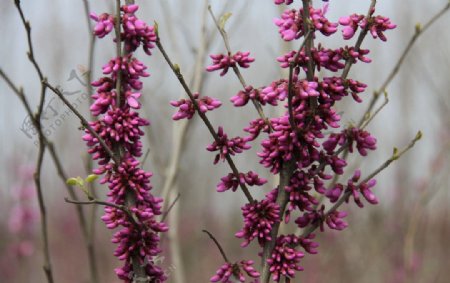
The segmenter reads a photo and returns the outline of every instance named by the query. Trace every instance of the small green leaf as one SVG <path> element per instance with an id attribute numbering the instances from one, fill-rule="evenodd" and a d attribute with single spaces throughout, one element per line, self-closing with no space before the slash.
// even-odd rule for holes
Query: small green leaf
<path id="1" fill-rule="evenodd" d="M 66 184 L 71 186 L 75 186 L 78 185 L 78 180 L 75 178 L 70 178 L 66 180 Z"/>
<path id="2" fill-rule="evenodd" d="M 95 174 L 92 174 L 88 175 L 85 179 L 85 180 L 87 183 L 91 183 L 95 181 L 98 177 L 99 176 Z"/>
<path id="3" fill-rule="evenodd" d="M 420 23 L 417 23 L 415 26 L 415 30 L 416 34 L 418 34 L 422 31 L 422 27 Z"/>
<path id="4" fill-rule="evenodd" d="M 155 20 L 154 23 L 154 31 L 157 37 L 159 37 L 159 26 L 157 22 Z"/>
<path id="5" fill-rule="evenodd" d="M 219 21 L 219 25 L 220 29 L 222 29 L 223 30 L 225 25 L 228 20 L 232 15 L 233 14 L 229 12 L 224 14 L 220 17 Z"/>
<path id="6" fill-rule="evenodd" d="M 180 66 L 178 64 L 174 64 L 173 66 L 176 73 L 180 73 Z"/>
<path id="7" fill-rule="evenodd" d="M 415 139 L 416 141 L 421 139 L 423 136 L 422 132 L 421 131 L 417 131 L 419 132 L 417 133 Z"/>

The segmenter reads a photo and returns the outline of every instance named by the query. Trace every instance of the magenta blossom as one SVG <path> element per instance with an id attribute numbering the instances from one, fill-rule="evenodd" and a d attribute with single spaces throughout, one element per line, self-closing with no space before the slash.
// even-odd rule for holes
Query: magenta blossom
<path id="1" fill-rule="evenodd" d="M 229 67 L 230 68 L 236 67 L 238 65 L 243 68 L 248 68 L 252 62 L 254 62 L 254 58 L 249 57 L 250 52 L 240 52 L 240 51 L 232 56 L 224 55 L 225 54 L 210 55 L 211 59 L 213 59 L 213 64 L 205 69 L 210 72 L 222 69 L 220 76 L 224 76 L 228 71 Z"/>
<path id="2" fill-rule="evenodd" d="M 234 264 L 226 263 L 221 266 L 213 277 L 211 277 L 210 282 L 214 282 L 231 283 L 236 282 L 235 279 L 239 280 L 239 282 L 244 282 L 246 281 L 243 271 L 242 273 L 242 269 L 248 277 L 259 279 L 260 273 L 253 267 L 254 261 L 250 260 L 243 260 Z M 252 282 L 257 283 L 259 280 L 255 280 Z"/>
<path id="3" fill-rule="evenodd" d="M 218 140 L 214 142 L 207 147 L 207 150 L 212 152 L 215 151 L 219 151 L 214 160 L 214 164 L 217 164 L 219 160 L 225 161 L 227 154 L 234 155 L 237 153 L 241 153 L 245 150 L 251 149 L 251 146 L 247 144 L 246 140 L 240 137 L 236 137 L 228 140 L 228 136 L 224 132 L 222 127 L 219 127 L 217 134 Z"/>
<path id="4" fill-rule="evenodd" d="M 184 118 L 191 119 L 195 113 L 195 108 L 193 102 L 189 99 L 181 99 L 177 101 L 171 101 L 170 104 L 175 107 L 179 107 L 179 110 L 172 117 L 173 120 L 179 120 Z M 208 111 L 211 111 L 220 107 L 223 104 L 219 100 L 206 96 L 199 98 L 199 94 L 195 92 L 194 97 L 196 100 L 200 110 L 200 112 L 205 113 Z"/>
<path id="5" fill-rule="evenodd" d="M 279 218 L 280 210 L 279 205 L 266 199 L 260 202 L 251 203 L 247 204 L 242 208 L 244 220 L 245 223 L 243 228 L 238 232 L 234 235 L 238 238 L 243 238 L 246 240 L 240 246 L 244 247 L 248 246 L 251 241 L 256 238 L 258 239 L 258 243 L 262 246 L 268 241 L 272 239 L 270 234 L 272 230 L 274 224 L 279 222 L 280 216 Z"/>

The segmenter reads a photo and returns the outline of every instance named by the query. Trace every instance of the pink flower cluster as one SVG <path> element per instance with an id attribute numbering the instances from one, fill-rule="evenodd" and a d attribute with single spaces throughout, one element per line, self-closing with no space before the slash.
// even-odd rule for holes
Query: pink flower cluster
<path id="1" fill-rule="evenodd" d="M 193 102 L 188 99 L 181 99 L 177 101 L 171 101 L 170 104 L 175 107 L 177 107 L 180 109 L 172 117 L 173 120 L 178 120 L 186 118 L 186 119 L 190 119 L 194 116 L 195 112 L 195 108 Z M 200 94 L 196 93 L 195 92 L 194 97 L 199 107 L 199 109 L 202 113 L 206 113 L 207 111 L 211 111 L 220 107 L 223 104 L 219 100 L 206 96 L 199 98 Z"/>
<path id="2" fill-rule="evenodd" d="M 384 34 L 385 31 L 396 28 L 395 24 L 391 23 L 390 19 L 382 16 L 378 16 L 372 17 L 368 20 L 364 15 L 354 14 L 349 16 L 340 18 L 339 23 L 345 27 L 342 31 L 344 39 L 347 40 L 352 38 L 359 27 L 363 29 L 367 27 L 374 39 L 379 37 L 382 41 L 386 41 L 387 39 Z M 371 10 L 371 14 L 372 16 L 375 10 Z"/>
<path id="3" fill-rule="evenodd" d="M 123 5 L 121 9 L 121 14 L 114 16 L 107 14 L 98 15 L 90 14 L 97 23 L 93 34 L 101 38 L 113 30 L 115 21 L 120 20 L 121 25 L 120 40 L 124 43 L 126 54 L 120 57 L 112 59 L 102 68 L 104 76 L 91 84 L 96 88 L 96 93 L 92 95 L 94 101 L 90 109 L 93 115 L 97 116 L 97 120 L 89 124 L 110 149 L 114 150 L 120 162 L 116 164 L 95 135 L 86 130 L 83 140 L 86 142 L 93 159 L 98 161 L 99 167 L 93 171 L 97 174 L 105 174 L 100 183 L 109 184 L 108 201 L 118 207 L 107 206 L 102 219 L 109 229 L 119 229 L 113 236 L 112 242 L 118 245 L 114 254 L 125 264 L 121 267 L 116 269 L 117 276 L 125 282 L 133 282 L 138 279 L 132 267 L 137 264 L 143 267 L 147 277 L 151 278 L 152 282 L 163 282 L 168 278 L 163 270 L 156 265 L 153 258 L 161 252 L 159 245 L 159 233 L 167 231 L 168 227 L 163 223 L 158 221 L 157 217 L 162 214 L 161 209 L 162 199 L 156 197 L 151 194 L 152 186 L 150 182 L 151 172 L 147 172 L 140 168 L 140 162 L 136 159 L 142 155 L 142 143 L 140 139 L 144 134 L 142 127 L 149 125 L 149 121 L 141 117 L 135 110 L 140 108 L 140 102 L 142 83 L 141 78 L 150 76 L 146 71 L 147 67 L 131 54 L 142 44 L 144 50 L 149 56 L 157 38 L 153 27 L 148 25 L 136 17 L 137 5 Z M 133 216 L 131 216 L 117 206 L 125 206 Z M 120 76 L 120 88 L 118 88 L 118 80 Z"/>
<path id="4" fill-rule="evenodd" d="M 246 184 L 250 186 L 261 186 L 268 182 L 267 181 L 266 179 L 259 177 L 259 175 L 251 171 L 250 170 L 247 174 L 241 173 L 239 175 L 239 179 L 232 173 L 230 173 L 226 176 L 221 178 L 221 180 L 217 186 L 217 190 L 218 192 L 222 192 L 226 191 L 230 189 L 234 192 L 240 184 Z"/>
<path id="5" fill-rule="evenodd" d="M 216 274 L 210 280 L 210 282 L 214 282 L 231 283 L 236 282 L 235 279 L 239 280 L 239 282 L 245 282 L 245 276 L 242 270 L 251 278 L 257 278 L 252 282 L 255 283 L 260 282 L 256 279 L 261 275 L 253 267 L 254 262 L 251 260 L 243 260 L 235 264 L 227 263 L 223 264 L 217 271 Z"/>
<path id="6" fill-rule="evenodd" d="M 237 153 L 241 153 L 245 150 L 251 149 L 251 146 L 247 144 L 247 140 L 243 138 L 239 137 L 235 137 L 230 140 L 225 132 L 224 134 L 223 128 L 219 126 L 217 134 L 218 140 L 219 141 L 215 141 L 207 147 L 207 150 L 212 152 L 215 151 L 219 151 L 214 160 L 214 164 L 218 164 L 219 160 L 225 161 L 227 155 L 234 155 Z"/>
<path id="7" fill-rule="evenodd" d="M 236 233 L 235 236 L 238 238 L 243 238 L 246 240 L 240 245 L 244 247 L 248 246 L 251 241 L 256 238 L 261 246 L 266 242 L 272 239 L 270 235 L 272 228 L 274 224 L 279 222 L 280 214 L 280 206 L 272 201 L 266 199 L 260 202 L 249 203 L 242 207 L 243 215 L 245 223 L 243 229 Z"/>
<path id="8" fill-rule="evenodd" d="M 140 20 L 135 16 L 135 12 L 139 9 L 138 5 L 132 4 L 134 5 L 125 5 L 121 7 L 122 14 L 120 18 L 122 31 L 121 34 L 121 39 L 125 45 L 125 50 L 128 52 L 133 52 L 142 44 L 144 51 L 149 55 L 151 55 L 151 49 L 154 48 L 154 43 L 157 37 L 153 26 L 149 26 L 144 22 Z M 114 28 L 116 20 L 114 16 L 106 13 L 99 15 L 91 12 L 90 18 L 97 22 L 94 29 L 94 34 L 100 38 L 102 38 L 111 32 Z"/>
<path id="9" fill-rule="evenodd" d="M 366 130 L 355 127 L 341 129 L 341 118 L 336 109 L 336 104 L 349 95 L 357 103 L 362 102 L 361 94 L 366 90 L 366 84 L 347 77 L 349 67 L 358 62 L 370 63 L 369 50 L 360 47 L 366 33 L 385 41 L 385 31 L 395 28 L 388 18 L 373 15 L 375 10 L 371 9 L 367 16 L 354 14 L 348 17 L 342 17 L 336 24 L 326 18 L 328 3 L 317 9 L 312 6 L 311 1 L 306 1 L 309 9 L 287 9 L 275 23 L 283 40 L 289 41 L 310 35 L 306 43 L 299 48 L 277 58 L 282 68 L 291 68 L 293 73 L 287 78 L 278 79 L 260 88 L 247 85 L 230 99 L 235 107 L 246 106 L 250 100 L 258 107 L 283 103 L 286 109 L 282 116 L 265 119 L 263 115 L 251 121 L 244 130 L 249 136 L 229 139 L 220 126 L 213 143 L 207 147 L 207 151 L 218 151 L 214 163 L 226 159 L 251 147 L 249 143 L 261 136 L 261 150 L 257 153 L 261 164 L 273 174 L 288 176 L 286 184 L 270 191 L 262 201 L 251 199 L 242 207 L 244 227 L 234 235 L 243 240 L 242 247 L 248 246 L 255 238 L 263 249 L 276 244 L 268 258 L 266 249 L 262 254 L 273 280 L 279 282 L 284 278 L 294 278 L 296 271 L 304 270 L 299 263 L 305 253 L 316 254 L 318 245 L 314 240 L 315 235 L 310 232 L 301 237 L 293 235 L 273 235 L 274 231 L 281 221 L 289 223 L 292 215 L 296 215 L 295 224 L 302 229 L 313 228 L 342 230 L 349 226 L 344 220 L 348 213 L 331 208 L 327 210 L 321 199 L 327 198 L 333 203 L 352 200 L 359 206 L 363 206 L 361 195 L 370 205 L 378 202 L 372 191 L 376 180 L 360 181 L 360 170 L 345 184 L 336 181 L 333 176 L 344 174 L 347 166 L 346 159 L 340 154 L 345 150 L 353 154 L 355 146 L 361 156 L 366 156 L 368 152 L 376 149 L 376 139 Z M 211 55 L 212 63 L 206 70 L 211 71 L 222 70 L 221 77 L 231 68 L 247 68 L 255 59 L 248 57 L 249 52 L 238 52 L 234 55 Z M 263 185 L 266 181 L 250 171 L 249 173 L 231 173 L 221 178 L 216 191 L 236 191 L 239 186 Z M 318 42 L 317 35 L 330 36 L 338 31 L 341 25 L 344 41 L 354 36 L 358 28 L 362 29 L 360 38 L 355 46 L 345 46 L 337 48 L 327 48 Z M 227 262 L 210 281 L 231 282 L 230 278 L 240 269 Z M 171 104 L 180 108 L 174 119 L 191 118 L 195 111 L 191 101 L 180 100 Z M 274 0 L 275 5 L 292 4 L 293 0 Z M 279 205 L 279 194 L 288 197 L 284 205 Z M 345 69 L 342 74 L 334 74 Z"/>
<path id="10" fill-rule="evenodd" d="M 254 58 L 249 57 L 250 52 L 240 52 L 240 51 L 233 55 L 234 56 L 221 54 L 214 55 L 210 55 L 211 59 L 213 59 L 213 65 L 207 67 L 207 71 L 211 72 L 222 69 L 221 76 L 223 76 L 227 73 L 229 69 L 237 66 L 238 65 L 243 68 L 248 68 L 253 61 L 254 63 Z"/>
<path id="11" fill-rule="evenodd" d="M 275 19 L 274 22 L 279 28 L 279 32 L 282 38 L 286 41 L 291 41 L 299 38 L 305 35 L 303 27 L 304 24 L 303 19 L 303 9 L 297 10 L 291 9 L 286 11 L 281 15 L 281 19 Z M 328 5 L 325 5 L 323 9 L 314 9 L 311 5 L 309 10 L 310 18 L 314 30 L 320 31 L 323 35 L 327 36 L 331 35 L 337 31 L 338 24 L 329 22 L 325 15 L 327 11 Z"/>
<path id="12" fill-rule="evenodd" d="M 294 235 L 287 235 L 285 236 L 281 236 L 277 238 L 276 244 L 271 256 L 267 261 L 270 267 L 270 271 L 272 275 L 272 279 L 277 282 L 279 282 L 283 276 L 287 278 L 295 278 L 295 271 L 301 271 L 304 269 L 299 264 L 301 259 L 304 257 L 304 253 L 294 247 L 300 244 L 300 238 Z"/>
<path id="13" fill-rule="evenodd" d="M 378 201 L 372 191 L 376 180 L 360 181 L 360 170 L 356 171 L 353 177 L 345 184 L 338 182 L 331 186 L 333 175 L 343 175 L 348 162 L 339 154 L 345 149 L 352 153 L 355 147 L 361 156 L 366 156 L 368 152 L 376 149 L 376 139 L 366 130 L 355 127 L 332 131 L 341 128 L 340 117 L 335 107 L 336 103 L 350 95 L 357 104 L 362 101 L 361 96 L 367 85 L 343 75 L 323 73 L 320 77 L 315 73 L 324 69 L 332 73 L 336 73 L 357 62 L 370 63 L 369 50 L 361 48 L 360 43 L 355 46 L 345 46 L 337 48 L 327 48 L 320 43 L 316 44 L 318 33 L 329 37 L 337 32 L 339 25 L 342 26 L 344 41 L 352 38 L 359 28 L 377 38 L 386 41 L 385 31 L 395 28 L 388 18 L 381 16 L 373 16 L 375 10 L 371 9 L 369 16 L 353 15 L 341 18 L 338 23 L 330 22 L 326 17 L 328 4 L 316 10 L 311 3 L 307 13 L 302 9 L 287 9 L 275 23 L 283 40 L 289 41 L 306 36 L 305 25 L 312 34 L 310 38 L 315 39 L 310 46 L 306 45 L 277 58 L 282 68 L 293 68 L 292 77 L 275 80 L 265 87 L 258 88 L 248 85 L 231 98 L 232 105 L 239 107 L 247 105 L 250 100 L 262 106 L 285 103 L 286 112 L 279 117 L 270 118 L 266 121 L 260 117 L 251 121 L 244 131 L 248 133 L 247 137 L 229 140 L 220 126 L 219 131 L 220 142 L 213 143 L 207 149 L 220 151 L 215 160 L 224 159 L 227 153 L 233 155 L 249 147 L 248 143 L 263 135 L 259 153 L 260 163 L 274 174 L 286 172 L 285 164 L 295 164 L 288 183 L 285 187 L 274 189 L 261 201 L 252 201 L 242 206 L 244 226 L 235 236 L 244 239 L 242 246 L 248 246 L 255 238 L 263 248 L 270 241 L 276 241 L 271 255 L 267 260 L 273 280 L 279 282 L 282 277 L 294 278 L 296 271 L 303 270 L 299 263 L 304 254 L 300 249 L 312 254 L 316 254 L 318 245 L 314 240 L 315 234 L 308 234 L 303 237 L 291 235 L 279 235 L 273 240 L 273 228 L 281 221 L 289 222 L 292 215 L 298 215 L 294 222 L 299 228 L 314 227 L 342 230 L 349 226 L 344 220 L 348 213 L 334 209 L 327 211 L 325 205 L 321 203 L 322 195 L 334 203 L 343 198 L 347 202 L 352 198 L 358 206 L 363 207 L 361 196 L 368 202 L 375 205 Z M 235 191 L 240 184 L 250 184 L 246 179 L 244 174 L 240 173 L 238 179 L 233 173 L 223 177 L 217 187 L 218 192 L 231 190 Z M 212 55 L 213 62 L 208 71 L 222 70 L 222 75 L 237 64 L 232 57 L 225 55 Z M 276 202 L 280 191 L 284 190 L 288 198 L 284 212 Z M 274 0 L 274 4 L 292 4 L 292 0 Z M 230 264 L 222 269 L 221 274 L 232 273 Z M 314 75 L 302 77 L 302 72 Z"/>

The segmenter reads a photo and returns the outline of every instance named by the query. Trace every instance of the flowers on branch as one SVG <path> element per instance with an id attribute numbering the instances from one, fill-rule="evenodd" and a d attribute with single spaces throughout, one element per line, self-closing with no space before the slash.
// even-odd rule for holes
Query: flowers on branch
<path id="1" fill-rule="evenodd" d="M 225 161 L 227 155 L 234 155 L 237 153 L 241 153 L 245 150 L 247 150 L 251 148 L 246 139 L 239 137 L 235 137 L 229 140 L 227 134 L 224 133 L 223 129 L 220 125 L 218 129 L 217 136 L 218 140 L 216 140 L 211 144 L 207 148 L 207 150 L 212 152 L 215 151 L 219 151 L 214 160 L 214 164 L 217 164 L 219 160 Z"/>
<path id="2" fill-rule="evenodd" d="M 150 125 L 149 121 L 141 117 L 134 109 L 139 109 L 142 85 L 141 78 L 150 76 L 146 71 L 147 67 L 131 54 L 142 44 L 144 50 L 149 56 L 157 38 L 153 27 L 136 18 L 135 13 L 138 9 L 138 5 L 123 5 L 120 15 L 113 16 L 106 14 L 97 15 L 91 13 L 91 18 L 97 22 L 94 32 L 97 37 L 102 38 L 113 30 L 116 21 L 120 21 L 120 39 L 124 44 L 126 54 L 112 59 L 102 68 L 105 76 L 92 83 L 96 90 L 92 97 L 94 101 L 90 109 L 93 115 L 97 116 L 97 120 L 89 123 L 92 128 L 110 149 L 115 150 L 115 158 L 119 160 L 118 164 L 112 163 L 112 158 L 103 147 L 96 136 L 87 130 L 83 138 L 89 148 L 89 152 L 94 160 L 98 160 L 99 167 L 93 170 L 97 174 L 105 174 L 100 183 L 107 183 L 109 188 L 108 201 L 117 206 L 106 206 L 102 218 L 109 229 L 119 229 L 114 235 L 112 241 L 118 245 L 114 255 L 124 262 L 122 267 L 115 269 L 118 278 L 127 283 L 135 282 L 144 278 L 136 278 L 144 272 L 146 278 L 150 278 L 152 282 L 164 282 L 167 278 L 165 272 L 157 266 L 153 258 L 161 252 L 159 245 L 159 233 L 167 231 L 168 227 L 156 218 L 162 214 L 161 209 L 162 199 L 156 197 L 151 194 L 152 186 L 150 182 L 151 172 L 144 171 L 136 157 L 142 156 L 142 143 L 140 139 L 144 134 L 142 127 Z M 137 266 L 141 267 L 142 271 L 133 270 Z"/>
<path id="3" fill-rule="evenodd" d="M 267 199 L 260 202 L 251 203 L 247 204 L 242 208 L 244 220 L 245 223 L 243 229 L 242 229 L 234 235 L 238 238 L 243 238 L 246 240 L 240 245 L 244 247 L 248 246 L 251 241 L 256 238 L 258 239 L 258 242 L 261 246 L 268 241 L 272 239 L 270 234 L 275 223 L 279 222 L 280 208 L 278 204 L 271 201 Z"/>
<path id="4" fill-rule="evenodd" d="M 210 55 L 211 59 L 213 59 L 213 64 L 205 69 L 210 72 L 222 69 L 220 76 L 224 76 L 228 72 L 229 68 L 233 68 L 239 66 L 243 68 L 248 68 L 252 62 L 254 62 L 254 58 L 249 57 L 250 52 L 241 52 L 239 51 L 232 56 L 228 55 L 220 54 L 214 55 Z"/>
<path id="5" fill-rule="evenodd" d="M 253 267 L 254 262 L 251 260 L 243 260 L 234 264 L 228 263 L 223 264 L 217 271 L 216 274 L 210 280 L 210 282 L 214 282 L 231 283 L 235 282 L 236 278 L 240 282 L 245 282 L 246 280 L 244 273 L 241 271 L 243 270 L 247 276 L 258 279 L 260 275 L 258 271 Z M 257 280 L 251 281 L 255 283 L 260 282 Z"/>
<path id="6" fill-rule="evenodd" d="M 193 102 L 189 99 L 181 99 L 177 101 L 171 101 L 170 104 L 175 107 L 179 107 L 179 110 L 172 117 L 173 120 L 178 120 L 186 118 L 186 119 L 190 119 L 194 116 L 195 112 L 195 108 Z M 223 104 L 219 100 L 206 96 L 199 98 L 199 94 L 195 92 L 194 97 L 199 107 L 200 112 L 205 113 L 208 111 L 211 111 L 220 107 Z"/>
<path id="7" fill-rule="evenodd" d="M 295 248 L 300 242 L 300 238 L 294 235 L 282 235 L 277 238 L 276 243 L 271 256 L 267 261 L 270 267 L 270 272 L 272 275 L 272 279 L 279 283 L 282 277 L 291 278 L 295 278 L 295 272 L 303 270 L 303 267 L 299 266 L 300 260 L 304 257 L 304 253 L 300 251 Z"/>
<path id="8" fill-rule="evenodd" d="M 395 24 L 391 23 L 390 19 L 382 16 L 378 16 L 372 17 L 374 10 L 372 10 L 370 16 L 372 16 L 368 19 L 363 15 L 355 14 L 348 16 L 339 18 L 339 24 L 346 27 L 342 31 L 344 40 L 352 39 L 359 26 L 362 30 L 363 29 L 367 28 L 372 36 L 375 38 L 379 38 L 383 41 L 386 41 L 387 39 L 384 34 L 385 31 L 396 28 Z"/>
<path id="9" fill-rule="evenodd" d="M 341 118 L 334 105 L 345 97 L 350 95 L 356 103 L 362 102 L 361 94 L 366 90 L 366 84 L 348 77 L 348 67 L 359 62 L 370 63 L 369 50 L 361 48 L 361 41 L 367 33 L 385 42 L 385 31 L 395 28 L 388 18 L 373 15 L 373 6 L 367 16 L 354 14 L 340 19 L 338 24 L 326 19 L 328 4 L 316 10 L 308 0 L 308 14 L 302 8 L 285 10 L 279 19 L 274 20 L 282 39 L 288 41 L 299 39 L 306 40 L 307 29 L 312 41 L 302 44 L 300 48 L 277 58 L 282 68 L 290 68 L 294 71 L 289 77 L 275 80 L 265 87 L 257 88 L 249 85 L 230 98 L 234 106 L 242 107 L 252 100 L 262 106 L 283 104 L 286 110 L 282 115 L 265 120 L 261 117 L 251 120 L 244 131 L 248 133 L 248 137 L 229 139 L 220 126 L 217 140 L 206 148 L 210 151 L 218 151 L 214 163 L 224 159 L 228 153 L 232 155 L 250 147 L 247 143 L 262 135 L 261 150 L 257 153 L 263 166 L 269 169 L 272 174 L 280 174 L 288 179 L 284 185 L 272 190 L 263 201 L 252 201 L 242 206 L 244 226 L 235 236 L 245 240 L 241 245 L 245 247 L 254 239 L 265 249 L 275 242 L 275 247 L 267 261 L 272 279 L 278 282 L 283 278 L 294 278 L 295 272 L 303 269 L 299 264 L 304 254 L 299 248 L 310 254 L 317 253 L 318 244 L 313 241 L 315 235 L 309 232 L 300 237 L 293 235 L 278 235 L 275 239 L 272 233 L 275 226 L 281 221 L 289 222 L 291 215 L 299 215 L 294 222 L 306 232 L 311 226 L 324 231 L 325 226 L 335 230 L 343 230 L 349 225 L 343 220 L 348 214 L 333 207 L 327 210 L 320 197 L 325 196 L 332 203 L 347 201 L 352 197 L 358 206 L 362 207 L 361 194 L 371 205 L 378 202 L 372 190 L 376 183 L 373 179 L 359 184 L 360 173 L 358 169 L 346 185 L 331 181 L 334 175 L 343 175 L 347 165 L 346 158 L 339 155 L 345 148 L 352 154 L 355 147 L 361 156 L 366 156 L 369 150 L 376 150 L 376 140 L 368 131 L 352 126 L 346 129 L 327 133 L 331 129 L 339 129 Z M 247 67 L 253 59 L 242 62 L 248 55 L 248 51 L 241 57 L 221 54 L 212 56 L 213 64 L 206 69 L 210 71 L 222 70 L 221 75 L 225 75 L 230 67 Z M 340 24 L 343 28 L 344 39 L 349 40 L 361 28 L 360 38 L 355 46 L 347 46 L 331 49 L 324 46 L 317 41 L 318 32 L 327 37 L 337 32 Z M 231 190 L 236 191 L 239 185 L 252 184 L 244 173 L 240 173 L 239 177 L 231 173 L 221 179 L 216 189 L 220 192 Z M 226 263 L 217 273 L 213 282 L 228 282 L 234 271 L 232 264 Z M 278 196 L 284 194 L 287 198 L 283 211 L 277 203 Z M 274 4 L 292 4 L 293 0 L 274 0 Z M 191 104 L 184 101 L 174 106 L 190 109 Z M 344 70 L 343 74 L 316 74 L 325 71 L 335 73 Z M 195 111 L 190 110 L 189 115 L 193 115 Z"/>
<path id="10" fill-rule="evenodd" d="M 222 177 L 220 182 L 217 186 L 217 190 L 218 192 L 222 192 L 226 191 L 230 189 L 234 192 L 240 184 L 246 184 L 250 186 L 261 186 L 268 182 L 265 178 L 260 178 L 259 175 L 251 171 L 250 170 L 247 174 L 241 173 L 239 175 L 239 179 L 236 178 L 235 174 L 231 173 L 224 177 Z"/>

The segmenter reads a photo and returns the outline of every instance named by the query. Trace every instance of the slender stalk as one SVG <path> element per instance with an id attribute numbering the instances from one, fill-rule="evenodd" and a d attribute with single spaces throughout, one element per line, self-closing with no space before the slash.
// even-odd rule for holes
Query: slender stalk
<path id="1" fill-rule="evenodd" d="M 218 248 L 225 262 L 230 263 L 230 262 L 227 256 L 226 255 L 224 250 L 218 241 L 210 232 L 206 230 L 201 230 L 205 233 L 212 239 Z"/>
<path id="2" fill-rule="evenodd" d="M 43 84 L 47 87 L 59 97 L 63 102 L 79 119 L 82 125 L 93 135 L 98 139 L 103 148 L 115 163 L 118 165 L 120 160 L 118 158 L 114 152 L 110 149 L 106 143 L 99 135 L 89 124 L 89 123 L 82 115 L 64 96 L 59 89 L 58 89 L 51 85 L 45 80 L 44 79 Z"/>
<path id="3" fill-rule="evenodd" d="M 280 182 L 278 188 L 277 203 L 280 207 L 280 221 L 273 226 L 271 233 L 271 240 L 264 245 L 261 266 L 262 264 L 261 282 L 266 283 L 270 282 L 270 276 L 269 265 L 266 260 L 270 257 L 275 246 L 276 240 L 278 236 L 280 226 L 288 201 L 288 192 L 284 189 L 289 183 L 292 176 L 295 170 L 296 164 L 295 156 L 293 159 L 281 165 Z M 311 23 L 309 10 L 310 6 L 310 0 L 303 0 L 302 3 L 303 7 L 303 11 L 302 15 L 303 19 L 303 24 L 304 40 L 299 49 L 299 54 L 304 45 L 306 55 L 309 59 L 307 63 L 307 68 L 306 75 L 308 81 L 314 81 L 314 70 L 315 68 L 312 55 L 313 41 L 313 32 L 310 26 Z M 290 65 L 288 91 L 288 103 L 290 123 L 294 126 L 293 131 L 297 131 L 292 107 L 293 85 L 293 65 Z M 317 105 L 317 97 L 311 97 L 309 102 L 313 118 Z"/>
<path id="4" fill-rule="evenodd" d="M 366 183 L 384 170 L 393 162 L 397 160 L 403 156 L 407 152 L 412 148 L 413 148 L 417 141 L 421 139 L 423 133 L 418 132 L 414 139 L 405 147 L 401 150 L 397 152 L 394 149 L 394 154 L 376 169 L 359 183 L 359 185 Z M 343 195 L 326 213 L 324 219 L 329 215 L 334 212 L 349 198 L 352 193 L 351 191 L 346 191 Z M 306 237 L 316 230 L 319 227 L 320 223 L 315 223 L 310 225 L 307 229 L 304 230 L 300 237 Z"/>
<path id="5" fill-rule="evenodd" d="M 43 244 L 44 260 L 44 264 L 43 268 L 49 283 L 53 283 L 54 281 L 49 247 L 48 226 L 45 202 L 42 190 L 41 177 L 43 161 L 46 147 L 44 134 L 42 130 L 41 122 L 41 118 L 45 101 L 46 87 L 42 82 L 44 77 L 41 69 L 35 58 L 31 36 L 31 25 L 25 18 L 23 11 L 20 4 L 20 0 L 15 0 L 14 2 L 19 14 L 24 27 L 26 31 L 28 47 L 28 52 L 27 54 L 30 61 L 34 67 L 41 82 L 41 89 L 38 108 L 36 114 L 29 117 L 34 117 L 35 125 L 38 132 L 38 140 L 39 144 L 38 155 L 36 162 L 36 167 L 34 175 L 34 179 L 36 187 L 41 218 L 41 231 Z"/>
<path id="6" fill-rule="evenodd" d="M 88 253 L 88 257 L 92 283 L 99 283 L 100 281 L 98 271 L 98 266 L 96 257 L 94 241 L 95 241 L 98 206 L 93 204 L 90 214 L 89 229 L 86 239 L 85 237 Z M 93 33 L 90 16 L 90 9 L 88 0 L 82 0 L 83 4 L 86 22 L 88 30 L 89 37 L 88 60 L 88 69 L 86 78 L 87 82 L 86 87 L 87 94 L 89 95 L 89 105 L 92 105 L 93 101 L 92 94 L 92 88 L 91 84 L 92 80 L 92 74 L 94 63 L 94 54 L 95 48 L 96 38 Z M 93 168 L 93 160 L 87 156 L 87 164 L 86 168 L 88 173 L 92 172 Z M 89 183 L 91 193 L 96 197 L 96 192 L 95 183 Z M 94 116 L 89 110 L 91 121 L 94 121 Z"/>
<path id="7" fill-rule="evenodd" d="M 362 125 L 364 121 L 364 117 L 367 115 L 369 115 L 379 98 L 380 94 L 385 93 L 388 87 L 398 73 L 405 60 L 419 37 L 427 30 L 448 11 L 450 10 L 450 1 L 436 14 L 430 19 L 421 27 L 420 25 L 416 26 L 415 32 L 410 39 L 398 60 L 395 65 L 378 90 L 375 91 L 373 96 L 366 111 L 364 116 L 360 120 L 358 125 Z"/>
<path id="8" fill-rule="evenodd" d="M 231 56 L 232 54 L 228 36 L 226 31 L 225 31 L 223 27 L 221 27 L 210 6 L 208 6 L 208 9 L 211 16 L 218 30 L 221 35 L 228 53 L 228 56 Z M 271 124 L 269 120 L 265 114 L 263 109 L 259 101 L 253 98 L 251 98 L 251 100 L 261 119 L 263 119 L 268 126 L 271 130 L 273 129 Z M 235 64 L 232 68 L 239 81 L 244 89 L 244 91 L 247 87 L 247 84 L 244 79 L 239 69 Z"/>
<path id="9" fill-rule="evenodd" d="M 176 76 L 185 91 L 191 100 L 193 104 L 195 109 L 200 117 L 201 118 L 216 142 L 219 142 L 219 138 L 207 116 L 198 109 L 200 109 L 198 104 L 186 82 L 182 74 L 178 65 L 175 66 L 170 59 L 168 55 L 162 45 L 159 36 L 156 41 L 156 44 L 161 53 L 171 69 Z M 225 156 L 227 162 L 236 178 L 239 178 L 239 172 L 230 155 L 227 153 Z M 254 200 L 245 184 L 240 184 L 241 188 L 249 202 L 253 202 Z"/>

